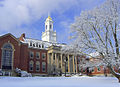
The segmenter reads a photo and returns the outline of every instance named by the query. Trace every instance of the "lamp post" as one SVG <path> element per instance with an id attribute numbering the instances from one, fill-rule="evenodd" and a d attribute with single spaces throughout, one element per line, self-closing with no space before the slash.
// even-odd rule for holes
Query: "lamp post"
<path id="1" fill-rule="evenodd" d="M 65 78 L 66 76 L 66 58 L 64 59 L 65 67 Z"/>

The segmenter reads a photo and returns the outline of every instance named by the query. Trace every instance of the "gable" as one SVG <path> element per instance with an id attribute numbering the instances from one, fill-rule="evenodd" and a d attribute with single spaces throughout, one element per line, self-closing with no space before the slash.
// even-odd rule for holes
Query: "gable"
<path id="1" fill-rule="evenodd" d="M 0 42 L 7 42 L 8 41 L 9 42 L 20 43 L 20 42 L 16 37 L 9 33 L 7 34 L 6 34 L 2 36 L 0 36 Z"/>

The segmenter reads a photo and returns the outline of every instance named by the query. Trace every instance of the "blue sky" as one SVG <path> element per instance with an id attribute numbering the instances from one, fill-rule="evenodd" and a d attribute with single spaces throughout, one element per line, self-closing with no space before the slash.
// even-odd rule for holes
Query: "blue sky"
<path id="1" fill-rule="evenodd" d="M 17 37 L 18 37 L 23 33 L 25 33 L 27 37 L 41 40 L 41 35 L 43 31 L 44 33 L 44 24 L 45 20 L 47 17 L 49 12 L 54 22 L 54 30 L 58 31 L 57 32 L 57 41 L 61 43 L 68 43 L 69 31 L 70 24 L 74 22 L 74 19 L 75 17 L 80 15 L 81 11 L 85 10 L 89 10 L 103 3 L 106 0 L 0 0 L 0 35 L 3 35 L 7 33 L 11 33 Z"/>

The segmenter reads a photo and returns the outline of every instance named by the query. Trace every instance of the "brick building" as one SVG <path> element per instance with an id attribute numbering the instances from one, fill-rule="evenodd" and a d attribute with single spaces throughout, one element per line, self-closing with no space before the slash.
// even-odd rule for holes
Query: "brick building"
<path id="1" fill-rule="evenodd" d="M 5 71 L 6 71 L 6 70 L 11 72 L 15 69 L 18 68 L 22 70 L 27 71 L 31 73 L 47 74 L 47 50 L 45 49 L 39 49 L 29 48 L 27 43 L 23 43 L 18 39 L 11 34 L 9 33 L 0 37 L 0 49 L 1 47 L 0 52 L 0 68 Z"/>
<path id="2" fill-rule="evenodd" d="M 59 72 L 64 73 L 77 73 L 78 69 L 77 63 L 77 59 L 76 55 L 75 55 L 71 53 L 65 53 L 60 50 L 61 48 L 62 47 L 66 45 L 66 44 L 57 43 L 56 30 L 54 33 L 53 28 L 53 22 L 51 17 L 49 15 L 45 22 L 45 32 L 42 33 L 42 40 L 38 40 L 30 38 L 26 38 L 25 34 L 24 33 L 18 38 L 9 33 L 2 36 L 0 36 L 0 69 L 1 69 L 6 72 L 10 72 L 12 75 L 16 68 L 18 68 L 20 69 L 36 75 L 45 75 L 52 74 L 59 71 Z"/>

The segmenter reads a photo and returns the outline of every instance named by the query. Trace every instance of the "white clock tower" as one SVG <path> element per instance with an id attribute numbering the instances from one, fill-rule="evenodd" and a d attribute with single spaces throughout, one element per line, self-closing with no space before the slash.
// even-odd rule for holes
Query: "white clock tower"
<path id="1" fill-rule="evenodd" d="M 42 32 L 42 40 L 44 41 L 53 42 L 51 43 L 56 43 L 56 30 L 54 33 L 53 28 L 53 22 L 51 17 L 49 15 L 45 22 L 45 32 Z"/>

